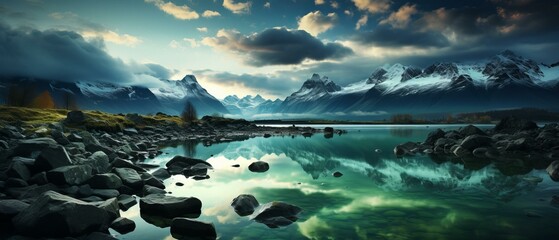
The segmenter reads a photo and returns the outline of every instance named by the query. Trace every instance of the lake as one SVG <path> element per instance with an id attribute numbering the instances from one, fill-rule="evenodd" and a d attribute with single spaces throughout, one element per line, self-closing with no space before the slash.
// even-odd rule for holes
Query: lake
<path id="1" fill-rule="evenodd" d="M 409 141 L 423 141 L 429 132 L 437 128 L 447 130 L 460 127 L 456 125 L 367 126 L 363 125 L 333 127 L 347 130 L 347 134 L 326 138 L 320 133 L 307 138 L 300 136 L 281 136 L 266 138 L 259 137 L 237 142 L 222 143 L 209 146 L 194 142 L 174 147 L 162 148 L 163 154 L 148 162 L 163 165 L 176 154 L 208 160 L 215 168 L 209 173 L 210 179 L 197 181 L 177 175 L 165 181 L 167 189 L 174 196 L 198 197 L 202 202 L 202 214 L 197 220 L 214 223 L 219 239 L 553 239 L 559 228 L 559 207 L 550 204 L 551 197 L 559 192 L 559 183 L 552 182 L 544 170 L 534 170 L 524 175 L 506 176 L 497 167 L 490 165 L 474 170 L 466 168 L 461 164 L 449 162 L 433 161 L 428 155 L 421 155 L 397 158 L 393 153 L 394 146 Z M 253 194 L 261 204 L 273 201 L 282 201 L 301 207 L 303 211 L 295 223 L 285 227 L 271 229 L 265 225 L 237 215 L 229 204 L 239 194 Z M 141 218 L 138 204 L 121 215 L 136 221 L 137 227 L 134 232 L 124 235 L 111 232 L 121 239 L 172 239 L 169 228 L 161 228 L 148 223 Z M 269 162 L 270 170 L 264 173 L 253 173 L 248 170 L 248 164 L 258 160 Z M 336 178 L 331 175 L 336 171 L 343 173 L 342 177 Z M 233 168 L 232 164 L 239 164 L 240 168 Z M 185 186 L 175 186 L 179 181 Z"/>

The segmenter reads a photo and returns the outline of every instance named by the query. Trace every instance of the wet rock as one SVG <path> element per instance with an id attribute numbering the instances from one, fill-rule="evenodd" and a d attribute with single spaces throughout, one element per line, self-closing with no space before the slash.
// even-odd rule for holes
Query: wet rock
<path id="1" fill-rule="evenodd" d="M 472 151 L 477 148 L 482 147 L 486 147 L 491 145 L 492 141 L 490 137 L 478 135 L 472 135 L 467 137 L 460 143 L 460 147 L 461 147 L 470 151 Z"/>
<path id="2" fill-rule="evenodd" d="M 171 229 L 170 229 L 172 237 L 179 239 L 191 239 L 212 240 L 217 238 L 217 234 L 215 228 L 213 224 L 199 221 L 192 220 L 185 218 L 174 218 L 171 223 Z"/>
<path id="3" fill-rule="evenodd" d="M 192 167 L 193 166 L 197 164 L 203 164 L 209 166 L 211 169 L 212 165 L 207 162 L 203 160 L 199 159 L 192 158 L 180 156 L 175 156 L 175 157 L 170 160 L 170 161 L 166 163 L 167 170 L 172 174 L 181 174 L 183 170 L 183 169 Z"/>
<path id="4" fill-rule="evenodd" d="M 397 145 L 394 149 L 394 154 L 399 157 L 405 155 L 409 155 L 413 154 L 413 150 L 418 148 L 418 144 L 413 142 L 408 142 L 406 143 Z"/>
<path id="5" fill-rule="evenodd" d="M 506 147 L 506 151 L 516 151 L 520 150 L 520 151 L 529 149 L 529 145 L 527 140 L 525 138 L 521 138 L 519 139 L 518 139 L 508 142 L 508 144 Z"/>
<path id="6" fill-rule="evenodd" d="M 272 135 L 268 133 L 266 133 L 262 136 L 265 138 L 270 138 Z"/>
<path id="7" fill-rule="evenodd" d="M 99 174 L 93 175 L 90 180 L 89 178 L 88 184 L 93 188 L 102 189 L 116 189 L 120 188 L 123 184 L 123 183 L 119 176 L 113 173 L 107 173 L 105 174 Z"/>
<path id="8" fill-rule="evenodd" d="M 140 176 L 134 169 L 128 168 L 114 168 L 113 171 L 115 173 L 119 176 L 123 183 L 125 185 L 133 189 L 141 189 L 144 185 L 143 181 Z"/>
<path id="9" fill-rule="evenodd" d="M 253 195 L 245 194 L 241 194 L 232 200 L 231 206 L 233 207 L 236 213 L 240 216 L 246 216 L 251 214 L 254 212 L 255 208 L 259 206 L 259 204 L 255 197 Z"/>
<path id="10" fill-rule="evenodd" d="M 123 194 L 117 197 L 119 206 L 121 210 L 125 211 L 137 204 L 137 202 L 135 198 L 133 196 L 125 194 Z"/>
<path id="11" fill-rule="evenodd" d="M 205 164 L 198 163 L 188 168 L 183 169 L 182 174 L 186 176 L 186 177 L 197 176 L 202 176 L 207 175 L 208 170 L 209 166 Z"/>
<path id="12" fill-rule="evenodd" d="M 340 172 L 338 171 L 337 171 L 333 173 L 332 176 L 338 178 L 344 175 Z"/>
<path id="13" fill-rule="evenodd" d="M 125 234 L 131 232 L 135 230 L 136 226 L 135 222 L 129 219 L 121 217 L 120 217 L 116 219 L 111 223 L 110 227 L 121 234 Z"/>
<path id="14" fill-rule="evenodd" d="M 153 176 L 161 180 L 163 180 L 167 179 L 171 177 L 170 173 L 165 169 L 164 168 L 160 168 L 158 169 L 152 173 Z"/>
<path id="15" fill-rule="evenodd" d="M 71 134 L 67 136 L 68 140 L 72 142 L 83 142 L 83 138 L 79 135 L 75 133 L 71 133 Z"/>
<path id="16" fill-rule="evenodd" d="M 67 113 L 67 116 L 65 120 L 63 121 L 67 124 L 75 125 L 77 124 L 81 124 L 86 120 L 86 116 L 83 112 L 78 110 L 74 110 Z"/>
<path id="17" fill-rule="evenodd" d="M 0 150 L 8 149 L 9 147 L 8 143 L 6 141 L 2 140 L 0 140 Z"/>
<path id="18" fill-rule="evenodd" d="M 49 182 L 59 185 L 65 185 L 63 184 L 72 185 L 79 185 L 89 180 L 92 176 L 92 170 L 90 166 L 86 165 L 75 165 L 71 166 L 60 167 L 49 171 L 46 175 Z"/>
<path id="19" fill-rule="evenodd" d="M 80 162 L 84 164 L 91 166 L 94 174 L 105 173 L 109 170 L 110 166 L 109 159 L 108 155 L 101 151 L 97 151 L 87 158 L 87 160 Z"/>
<path id="20" fill-rule="evenodd" d="M 200 216 L 201 210 L 202 202 L 198 199 L 194 197 L 186 198 L 188 197 L 178 197 L 168 196 L 161 194 L 151 194 L 140 199 L 140 210 L 142 214 L 171 218 L 183 216 Z"/>
<path id="21" fill-rule="evenodd" d="M 281 226 L 285 226 L 289 225 L 298 220 L 298 214 L 303 210 L 296 206 L 287 203 L 281 202 L 271 202 L 261 206 L 259 210 L 255 213 L 253 215 L 252 219 L 257 222 L 262 223 L 266 225 L 271 228 L 276 228 Z"/>
<path id="22" fill-rule="evenodd" d="M 119 217 L 120 217 L 120 214 L 118 201 L 116 198 L 112 198 L 104 201 L 96 202 L 95 205 L 99 208 L 105 211 L 109 216 L 110 222 Z"/>
<path id="23" fill-rule="evenodd" d="M 97 196 L 103 199 L 106 199 L 115 198 L 119 196 L 119 191 L 114 189 L 92 189 L 92 195 Z"/>
<path id="24" fill-rule="evenodd" d="M 50 146 L 43 149 L 38 157 L 35 162 L 35 168 L 43 170 L 49 170 L 60 167 L 72 165 L 72 161 L 69 156 L 65 148 L 62 146 L 56 145 L 58 146 Z"/>
<path id="25" fill-rule="evenodd" d="M 164 189 L 166 188 L 164 184 L 161 180 L 159 180 L 150 174 L 146 173 L 142 173 L 141 176 L 141 177 L 143 180 L 145 185 L 148 185 L 162 189 Z M 144 178 L 144 174 L 150 175 Z"/>
<path id="26" fill-rule="evenodd" d="M 269 164 L 263 161 L 258 161 L 251 163 L 248 167 L 248 169 L 252 172 L 265 172 L 269 170 Z"/>
<path id="27" fill-rule="evenodd" d="M 93 205 L 52 191 L 47 191 L 28 207 L 13 218 L 14 229 L 16 233 L 28 236 L 43 237 L 60 237 L 84 235 L 93 231 L 106 231 L 110 222 L 109 214 L 104 210 Z"/>
<path id="28" fill-rule="evenodd" d="M 503 119 L 495 126 L 494 130 L 497 132 L 506 132 L 504 133 L 517 132 L 527 130 L 533 130 L 538 128 L 537 124 L 534 122 L 522 119 L 520 119 L 512 117 L 508 117 Z"/>
<path id="29" fill-rule="evenodd" d="M 325 127 L 323 131 L 325 134 L 333 134 L 334 132 L 334 128 L 330 127 Z"/>
<path id="30" fill-rule="evenodd" d="M 237 168 L 240 167 L 240 164 L 234 164 L 230 166 Z"/>
<path id="31" fill-rule="evenodd" d="M 559 181 L 559 160 L 555 160 L 557 161 L 553 161 L 546 169 L 546 170 L 550 177 L 553 181 Z"/>
<path id="32" fill-rule="evenodd" d="M 476 135 L 487 136 L 487 134 L 485 132 L 478 128 L 472 125 L 468 125 L 459 129 L 458 132 L 465 137 L 471 136 L 472 135 Z"/>
<path id="33" fill-rule="evenodd" d="M 427 138 L 425 141 L 426 144 L 431 145 L 435 145 L 436 141 L 439 139 L 444 137 L 445 136 L 445 132 L 441 129 L 438 129 L 429 133 Z"/>
<path id="34" fill-rule="evenodd" d="M 123 132 L 126 134 L 130 135 L 134 135 L 138 134 L 138 131 L 136 129 L 132 128 L 127 128 L 123 129 Z"/>
<path id="35" fill-rule="evenodd" d="M 113 162 L 111 164 L 112 167 L 119 168 L 128 168 L 133 169 L 137 172 L 145 172 L 146 170 L 138 166 L 137 166 L 130 161 L 123 159 L 119 158 L 115 158 Z"/>
<path id="36" fill-rule="evenodd" d="M 152 194 L 166 194 L 166 191 L 163 189 L 147 185 L 144 185 L 143 190 L 143 195 L 146 196 Z"/>

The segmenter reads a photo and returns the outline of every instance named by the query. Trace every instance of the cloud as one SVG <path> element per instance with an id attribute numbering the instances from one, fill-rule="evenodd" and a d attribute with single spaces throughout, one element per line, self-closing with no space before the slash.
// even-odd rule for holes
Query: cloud
<path id="1" fill-rule="evenodd" d="M 330 6 L 335 9 L 338 9 L 339 7 L 339 3 L 335 1 L 331 1 L 331 2 Z"/>
<path id="2" fill-rule="evenodd" d="M 366 15 L 362 15 L 361 17 L 356 24 L 356 25 L 355 29 L 358 30 L 360 29 L 367 24 L 368 20 L 368 15 L 364 14 Z"/>
<path id="3" fill-rule="evenodd" d="M 208 28 L 206 27 L 200 27 L 195 29 L 197 29 L 197 31 L 202 32 L 208 32 Z"/>
<path id="4" fill-rule="evenodd" d="M 316 12 L 311 12 L 302 17 L 298 21 L 298 30 L 304 30 L 311 34 L 311 35 L 316 36 L 334 27 L 338 20 L 338 17 L 336 13 L 331 13 L 324 15 L 319 11 L 314 11 Z"/>
<path id="5" fill-rule="evenodd" d="M 202 16 L 208 18 L 220 16 L 222 15 L 220 13 L 216 11 L 207 10 L 203 12 Z"/>
<path id="6" fill-rule="evenodd" d="M 235 0 L 224 0 L 223 3 L 223 7 L 224 7 L 232 12 L 236 14 L 245 14 L 250 12 L 250 7 L 251 9 L 252 2 L 248 1 L 249 2 L 239 2 L 235 3 Z"/>
<path id="7" fill-rule="evenodd" d="M 182 44 L 186 43 L 192 48 L 200 47 L 199 42 L 192 38 L 183 38 L 182 41 L 184 42 L 180 42 L 176 40 L 170 40 L 172 41 L 168 44 L 169 46 L 170 47 L 174 49 L 186 49 L 186 47 Z"/>
<path id="8" fill-rule="evenodd" d="M 265 8 L 270 8 L 271 6 L 270 2 L 266 2 L 264 5 Z"/>
<path id="9" fill-rule="evenodd" d="M 195 39 L 191 38 L 183 38 L 183 42 L 184 41 L 190 44 L 191 47 L 194 48 L 199 47 L 199 45 L 197 41 Z"/>
<path id="10" fill-rule="evenodd" d="M 344 10 L 344 14 L 348 16 L 353 16 L 354 14 L 352 11 L 348 10 Z"/>
<path id="11" fill-rule="evenodd" d="M 337 43 L 325 43 L 306 32 L 301 30 L 291 30 L 284 28 L 272 28 L 246 36 L 237 31 L 220 29 L 215 37 L 204 38 L 201 42 L 205 45 L 242 55 L 245 59 L 246 63 L 253 66 L 280 65 L 298 64 L 306 60 L 313 60 L 320 61 L 328 59 L 339 59 L 353 54 L 352 50 Z"/>
<path id="12" fill-rule="evenodd" d="M 381 13 L 385 12 L 389 9 L 391 5 L 391 1 L 389 0 L 352 0 L 355 5 L 358 9 L 362 11 L 366 11 L 372 14 Z"/>
<path id="13" fill-rule="evenodd" d="M 321 5 L 325 3 L 325 0 L 315 0 L 314 3 L 315 1 L 315 5 Z"/>
<path id="14" fill-rule="evenodd" d="M 380 22 L 381 26 L 383 24 L 387 24 L 391 25 L 395 28 L 406 28 L 411 19 L 411 16 L 417 13 L 417 10 L 416 5 L 412 5 L 406 4 L 401 7 L 397 11 L 390 14 L 389 17 L 381 21 Z"/>
<path id="15" fill-rule="evenodd" d="M 85 30 L 81 32 L 81 34 L 84 38 L 100 38 L 107 42 L 109 42 L 117 44 L 131 46 L 135 46 L 142 42 L 143 41 L 134 36 L 127 34 L 119 34 L 113 31 L 107 30 L 100 31 L 90 30 Z"/>
<path id="16" fill-rule="evenodd" d="M 151 3 L 157 7 L 164 12 L 178 19 L 183 20 L 188 20 L 197 19 L 200 17 L 198 13 L 186 5 L 179 6 L 174 4 L 173 2 L 166 2 L 163 0 L 145 0 L 145 2 L 150 3 Z"/>
<path id="17" fill-rule="evenodd" d="M 436 32 L 427 32 L 408 30 L 394 29 L 384 26 L 378 26 L 373 31 L 361 32 L 355 35 L 353 40 L 365 45 L 374 45 L 380 47 L 403 47 L 407 46 L 424 47 L 444 47 L 450 44 L 447 38 L 440 33 Z"/>
<path id="18" fill-rule="evenodd" d="M 137 74 L 145 74 L 153 77 L 159 79 L 171 79 L 174 75 L 178 73 L 178 70 L 171 70 L 161 65 L 152 63 L 146 63 L 148 64 L 143 64 L 137 65 L 135 71 L 133 71 Z"/>

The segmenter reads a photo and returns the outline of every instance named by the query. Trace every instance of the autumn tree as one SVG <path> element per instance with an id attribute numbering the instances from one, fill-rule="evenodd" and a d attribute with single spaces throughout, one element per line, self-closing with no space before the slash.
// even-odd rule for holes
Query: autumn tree
<path id="1" fill-rule="evenodd" d="M 187 101 L 181 115 L 183 122 L 188 123 L 193 122 L 191 121 L 197 120 L 197 113 L 195 108 L 191 102 L 189 101 Z"/>
<path id="2" fill-rule="evenodd" d="M 44 91 L 32 100 L 29 106 L 30 107 L 34 108 L 47 109 L 51 109 L 55 108 L 55 104 L 53 99 L 48 91 Z"/>

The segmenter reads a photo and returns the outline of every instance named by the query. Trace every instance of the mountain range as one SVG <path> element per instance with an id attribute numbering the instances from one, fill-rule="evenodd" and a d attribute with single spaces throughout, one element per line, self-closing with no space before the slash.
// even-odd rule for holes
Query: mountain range
<path id="1" fill-rule="evenodd" d="M 170 114 L 179 114 L 187 101 L 191 102 L 197 110 L 199 115 L 224 114 L 251 119 L 258 118 L 268 118 L 307 117 L 335 119 L 382 118 L 395 114 L 404 113 L 420 115 L 476 112 L 527 107 L 534 107 L 555 111 L 559 110 L 559 67 L 557 63 L 549 65 L 539 63 L 506 50 L 489 59 L 467 64 L 450 62 L 436 63 L 424 68 L 399 64 L 387 65 L 374 69 L 369 77 L 342 87 L 327 77 L 314 74 L 302 84 L 301 88 L 284 99 L 268 100 L 259 95 L 241 97 L 232 94 L 220 101 L 205 90 L 193 75 L 187 75 L 179 80 L 161 80 L 158 88 L 147 88 L 139 86 L 119 86 L 115 84 L 86 82 L 65 82 L 49 79 L 41 79 L 21 77 L 3 77 L 0 82 L 0 101 L 8 102 L 9 93 L 14 86 L 22 88 L 32 96 L 45 91 L 49 92 L 57 106 L 63 106 L 69 95 L 81 109 L 91 109 L 117 113 L 149 113 L 164 112 Z"/>

